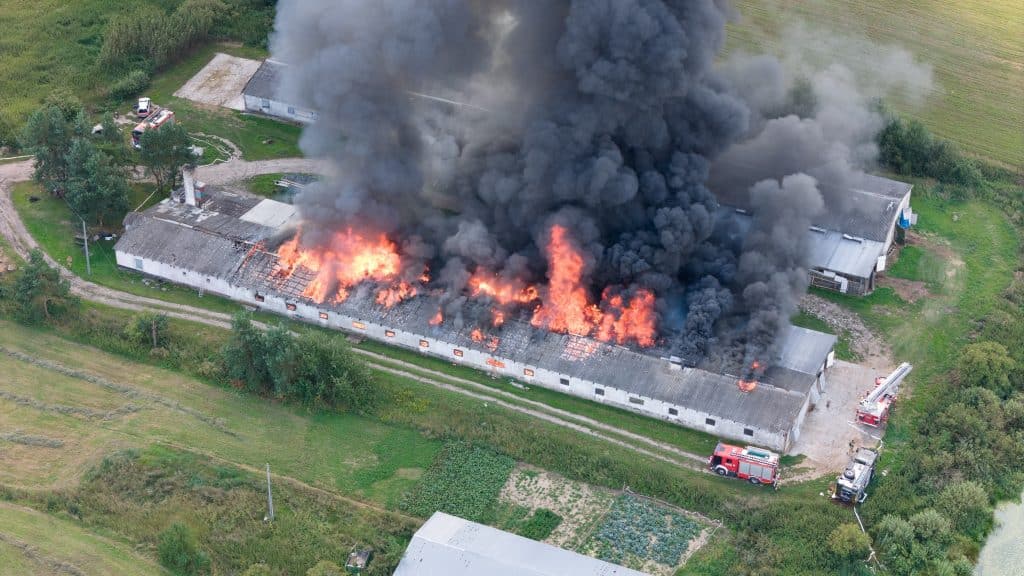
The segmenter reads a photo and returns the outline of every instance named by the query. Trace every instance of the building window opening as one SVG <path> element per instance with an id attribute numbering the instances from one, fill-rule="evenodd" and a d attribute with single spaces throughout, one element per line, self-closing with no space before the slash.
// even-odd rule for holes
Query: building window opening
<path id="1" fill-rule="evenodd" d="M 328 318 L 328 313 L 326 312 L 319 312 L 319 318 L 323 320 L 327 320 Z"/>
<path id="2" fill-rule="evenodd" d="M 528 377 L 534 377 L 535 373 L 532 369 L 527 368 L 525 369 L 524 370 L 524 375 Z"/>
<path id="3" fill-rule="evenodd" d="M 391 330 L 385 330 L 385 336 L 391 338 L 395 337 L 395 332 Z"/>
<path id="4" fill-rule="evenodd" d="M 716 424 L 716 420 L 712 418 L 706 418 L 705 420 L 705 424 L 711 426 L 715 426 Z"/>
<path id="5" fill-rule="evenodd" d="M 265 296 L 261 294 L 257 293 L 255 293 L 254 297 L 255 301 L 260 302 L 264 302 L 265 300 Z"/>
<path id="6" fill-rule="evenodd" d="M 134 261 L 135 268 L 139 270 L 143 270 L 143 260 L 140 258 L 135 258 Z"/>
<path id="7" fill-rule="evenodd" d="M 744 428 L 743 434 L 746 436 L 754 437 L 754 430 L 749 428 Z"/>
<path id="8" fill-rule="evenodd" d="M 464 354 L 463 350 L 459 349 L 455 349 L 454 348 L 453 353 L 456 357 L 460 357 L 460 358 L 464 356 Z"/>
<path id="9" fill-rule="evenodd" d="M 292 303 L 287 303 L 285 308 L 289 311 L 295 311 L 297 308 L 296 304 Z"/>
<path id="10" fill-rule="evenodd" d="M 634 397 L 630 397 L 629 400 L 630 403 L 638 405 L 642 405 L 644 404 L 644 400 L 643 399 Z"/>
<path id="11" fill-rule="evenodd" d="M 669 408 L 668 411 L 669 415 L 676 416 L 678 415 L 678 410 L 675 408 Z"/>
<path id="12" fill-rule="evenodd" d="M 419 346 L 422 348 L 429 348 L 429 342 L 426 340 L 421 340 L 423 339 L 419 340 Z"/>
<path id="13" fill-rule="evenodd" d="M 570 383 L 570 382 L 568 378 L 560 378 L 559 382 L 560 382 L 561 385 L 566 385 L 567 387 Z"/>
<path id="14" fill-rule="evenodd" d="M 605 390 L 601 388 L 595 388 L 595 395 L 602 396 L 606 395 L 605 394 Z"/>
<path id="15" fill-rule="evenodd" d="M 357 321 L 353 321 L 352 324 L 353 327 L 360 330 L 365 330 L 366 328 L 366 324 L 362 322 Z"/>

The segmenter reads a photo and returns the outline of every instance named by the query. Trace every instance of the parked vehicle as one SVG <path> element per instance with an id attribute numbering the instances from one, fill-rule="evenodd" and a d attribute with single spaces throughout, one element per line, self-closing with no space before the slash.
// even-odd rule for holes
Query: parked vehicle
<path id="1" fill-rule="evenodd" d="M 876 377 L 875 388 L 860 401 L 856 414 L 858 422 L 874 427 L 883 424 L 887 421 L 891 407 L 897 397 L 900 384 L 913 368 L 911 364 L 904 362 L 887 377 Z"/>
<path id="2" fill-rule="evenodd" d="M 866 490 L 873 476 L 878 455 L 877 451 L 860 447 L 842 474 L 838 477 L 831 495 L 832 499 L 848 503 L 861 503 L 865 501 L 868 495 Z"/>
<path id="3" fill-rule="evenodd" d="M 139 98 L 136 109 L 137 117 L 140 119 L 144 119 L 148 117 L 151 113 L 152 109 L 152 103 L 151 99 L 147 97 Z"/>
<path id="4" fill-rule="evenodd" d="M 173 111 L 166 109 L 159 109 L 153 116 L 139 123 L 132 131 L 132 144 L 137 149 L 141 148 L 141 140 L 142 134 L 149 130 L 157 129 L 166 124 L 173 124 L 175 120 Z"/>
<path id="5" fill-rule="evenodd" d="M 777 485 L 778 479 L 779 455 L 767 450 L 748 446 L 743 448 L 719 442 L 708 462 L 709 469 L 721 476 L 730 476 L 746 480 L 753 484 L 766 484 Z"/>

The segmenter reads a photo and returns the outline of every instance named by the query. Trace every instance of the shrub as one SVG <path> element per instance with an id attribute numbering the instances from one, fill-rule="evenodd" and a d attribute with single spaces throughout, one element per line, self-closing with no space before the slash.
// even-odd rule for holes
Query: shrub
<path id="1" fill-rule="evenodd" d="M 939 496 L 936 504 L 938 509 L 942 512 L 952 521 L 954 528 L 974 538 L 980 538 L 988 528 L 991 519 L 989 505 L 989 499 L 985 490 L 980 484 L 970 481 L 958 481 L 947 486 Z"/>
<path id="2" fill-rule="evenodd" d="M 539 541 L 546 539 L 562 522 L 561 516 L 545 508 L 541 508 L 536 510 L 530 518 L 526 520 L 517 532 L 524 537 Z"/>
<path id="3" fill-rule="evenodd" d="M 965 347 L 958 360 L 957 373 L 960 382 L 966 387 L 981 387 L 989 389 L 1005 398 L 1009 396 L 1015 387 L 1010 377 L 1016 366 L 1006 347 L 996 342 L 977 342 Z"/>
<path id="4" fill-rule="evenodd" d="M 846 523 L 837 527 L 828 537 L 828 546 L 830 551 L 840 559 L 847 562 L 866 559 L 870 551 L 871 541 L 870 536 L 862 532 L 858 525 L 853 523 Z"/>
<path id="5" fill-rule="evenodd" d="M 125 100 L 138 95 L 150 85 L 150 76 L 145 70 L 137 69 L 130 72 L 112 85 L 109 91 L 110 98 L 117 101 Z"/>
<path id="6" fill-rule="evenodd" d="M 198 548 L 194 537 L 188 527 L 180 523 L 174 523 L 160 534 L 157 547 L 159 559 L 162 565 L 174 573 L 183 576 L 190 576 L 205 573 L 209 567 L 209 560 L 205 553 Z"/>

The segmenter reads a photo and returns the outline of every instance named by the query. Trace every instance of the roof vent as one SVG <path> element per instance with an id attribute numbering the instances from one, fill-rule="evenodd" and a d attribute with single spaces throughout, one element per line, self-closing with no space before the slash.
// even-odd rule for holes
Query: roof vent
<path id="1" fill-rule="evenodd" d="M 860 237 L 853 236 L 848 234 L 843 234 L 843 238 L 847 240 L 853 241 L 859 243 L 863 243 L 864 239 Z"/>
<path id="2" fill-rule="evenodd" d="M 818 226 L 810 226 L 809 228 L 810 230 L 815 232 L 824 234 L 827 231 L 823 228 Z"/>

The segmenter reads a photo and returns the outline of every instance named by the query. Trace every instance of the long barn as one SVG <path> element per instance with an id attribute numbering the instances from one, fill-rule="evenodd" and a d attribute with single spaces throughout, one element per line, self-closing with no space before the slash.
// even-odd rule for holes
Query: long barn
<path id="1" fill-rule="evenodd" d="M 450 321 L 434 326 L 431 320 L 437 312 L 437 300 L 426 294 L 387 308 L 377 305 L 370 288 L 356 289 L 343 303 L 317 303 L 301 295 L 314 276 L 301 268 L 288 277 L 275 273 L 278 256 L 261 248 L 261 243 L 294 222 L 296 212 L 292 205 L 227 190 L 190 191 L 181 198 L 169 199 L 141 213 L 131 213 L 125 220 L 126 231 L 114 249 L 120 266 L 306 322 L 340 330 L 489 372 L 497 377 L 508 378 L 636 412 L 722 437 L 785 451 L 798 439 L 805 415 L 828 385 L 827 373 L 834 360 L 835 336 L 792 326 L 785 332 L 777 358 L 765 359 L 770 366 L 752 391 L 740 390 L 739 376 L 706 367 L 686 365 L 663 350 L 629 348 L 579 336 L 554 333 L 532 327 L 526 318 L 508 319 L 501 328 L 491 329 L 485 338 L 474 339 L 471 328 Z"/>

